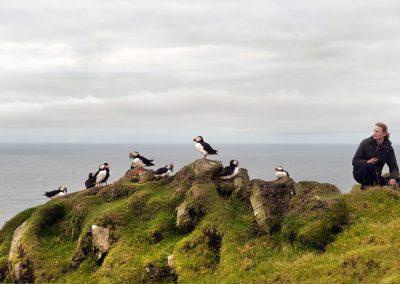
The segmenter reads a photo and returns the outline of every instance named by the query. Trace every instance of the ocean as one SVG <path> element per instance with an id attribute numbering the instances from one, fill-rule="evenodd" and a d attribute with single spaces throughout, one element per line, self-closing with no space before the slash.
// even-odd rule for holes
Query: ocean
<path id="1" fill-rule="evenodd" d="M 43 192 L 56 189 L 62 185 L 67 185 L 69 192 L 79 191 L 84 188 L 84 183 L 89 172 L 95 172 L 100 164 L 106 162 L 110 164 L 111 173 L 110 182 L 117 180 L 130 168 L 129 152 L 136 150 L 142 155 L 153 160 L 157 167 L 161 167 L 170 162 L 175 163 L 175 172 L 185 165 L 201 157 L 201 153 L 196 152 L 192 143 L 185 144 L 148 144 L 144 145 L 136 144 L 0 144 L 0 226 L 17 213 L 25 209 L 47 202 Z M 339 187 L 343 193 L 349 192 L 353 184 L 351 160 L 358 145 L 281 145 L 259 144 L 213 144 L 215 148 L 219 150 L 219 156 L 209 156 L 209 158 L 222 161 L 225 165 L 232 159 L 239 160 L 240 166 L 248 169 L 250 178 L 258 178 L 268 180 L 274 179 L 273 167 L 281 164 L 295 181 L 308 180 L 332 183 Z"/>

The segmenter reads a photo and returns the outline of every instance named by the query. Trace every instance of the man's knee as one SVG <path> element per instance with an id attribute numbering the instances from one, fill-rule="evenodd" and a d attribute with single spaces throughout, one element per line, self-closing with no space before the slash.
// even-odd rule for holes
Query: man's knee
<path id="1" fill-rule="evenodd" d="M 368 172 L 375 172 L 376 168 L 375 170 L 375 165 L 371 163 L 367 163 L 365 166 L 365 170 Z"/>

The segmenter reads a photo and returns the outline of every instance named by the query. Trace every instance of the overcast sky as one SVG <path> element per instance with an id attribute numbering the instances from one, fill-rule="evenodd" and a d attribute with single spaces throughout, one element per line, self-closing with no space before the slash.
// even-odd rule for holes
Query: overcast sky
<path id="1" fill-rule="evenodd" d="M 319 143 L 358 143 L 360 139 L 369 135 L 375 121 L 387 121 L 394 141 L 400 142 L 400 2 L 386 0 L 284 1 L 164 1 L 50 1 L 2 1 L 0 7 L 0 142 L 189 142 L 193 136 L 201 134 L 209 141 L 220 142 Z"/>

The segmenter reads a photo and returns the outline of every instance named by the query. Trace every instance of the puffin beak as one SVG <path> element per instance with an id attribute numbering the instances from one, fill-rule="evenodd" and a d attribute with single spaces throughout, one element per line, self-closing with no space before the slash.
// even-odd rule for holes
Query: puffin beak
<path id="1" fill-rule="evenodd" d="M 197 142 L 197 140 L 195 136 L 193 139 L 194 142 Z"/>

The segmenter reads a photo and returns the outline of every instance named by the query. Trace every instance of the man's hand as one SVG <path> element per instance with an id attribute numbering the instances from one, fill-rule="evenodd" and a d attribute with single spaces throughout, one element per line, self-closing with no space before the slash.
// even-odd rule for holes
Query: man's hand
<path id="1" fill-rule="evenodd" d="M 367 161 L 367 163 L 371 163 L 374 164 L 378 162 L 378 158 L 371 158 L 371 159 Z"/>
<path id="2" fill-rule="evenodd" d="M 396 180 L 394 179 L 390 179 L 388 182 L 389 185 L 397 185 Z"/>

